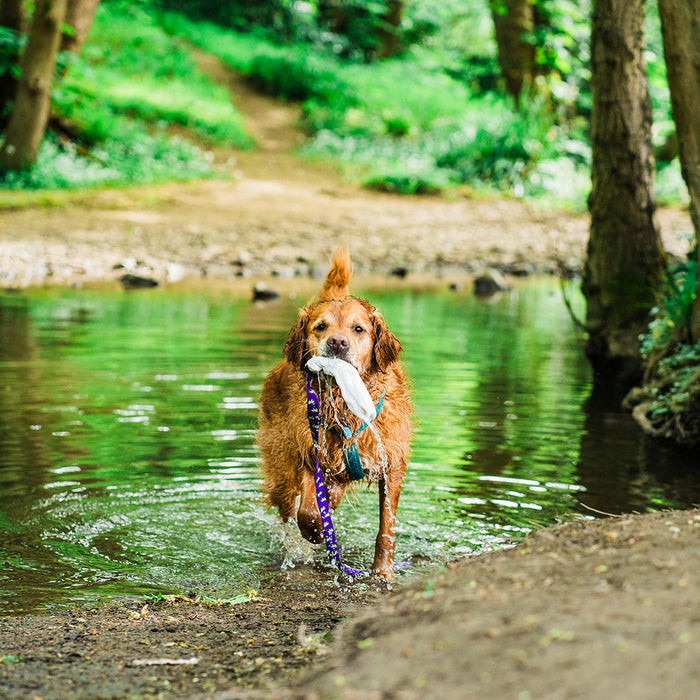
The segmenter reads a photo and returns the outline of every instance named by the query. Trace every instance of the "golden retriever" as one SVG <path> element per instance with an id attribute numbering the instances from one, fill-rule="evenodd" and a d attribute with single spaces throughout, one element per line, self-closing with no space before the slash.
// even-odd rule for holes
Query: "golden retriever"
<path id="1" fill-rule="evenodd" d="M 293 518 L 297 496 L 301 498 L 296 516 L 299 529 L 305 538 L 314 543 L 323 542 L 323 528 L 315 494 L 316 457 L 307 415 L 306 362 L 315 355 L 345 360 L 356 368 L 376 406 L 384 398 L 376 418 L 369 428 L 358 432 L 363 422 L 348 410 L 336 385 L 329 385 L 320 392 L 319 457 L 330 508 L 335 511 L 351 482 L 343 456 L 351 441 L 356 443 L 366 481 L 378 483 L 379 528 L 371 573 L 388 581 L 394 577 L 395 520 L 412 432 L 412 408 L 407 389 L 407 380 L 399 360 L 402 345 L 387 327 L 382 317 L 370 303 L 349 295 L 348 286 L 352 272 L 351 257 L 345 248 L 335 252 L 318 300 L 302 309 L 284 348 L 285 359 L 271 371 L 264 382 L 260 403 L 258 443 L 262 455 L 263 489 L 266 504 L 277 508 L 283 521 Z M 349 440 L 343 436 L 343 426 L 349 428 L 353 437 Z"/>

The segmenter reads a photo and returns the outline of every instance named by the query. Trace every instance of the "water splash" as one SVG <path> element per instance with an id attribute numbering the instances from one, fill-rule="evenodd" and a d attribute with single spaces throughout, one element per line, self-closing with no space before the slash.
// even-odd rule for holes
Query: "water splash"
<path id="1" fill-rule="evenodd" d="M 256 406 L 264 376 L 274 364 L 297 311 L 295 301 L 251 309 L 247 299 L 167 292 L 146 296 L 67 291 L 39 291 L 28 297 L 0 296 L 0 458 L 0 556 L 5 574 L 0 584 L 3 611 L 28 611 L 63 601 L 82 601 L 96 596 L 199 591 L 223 598 L 257 586 L 264 577 L 296 574 L 311 586 L 335 576 L 321 548 L 305 543 L 291 521 L 287 541 L 280 535 L 277 515 L 262 511 L 255 442 Z M 582 502 L 605 512 L 640 511 L 700 502 L 697 468 L 671 451 L 651 446 L 638 435 L 628 415 L 587 413 L 582 407 L 589 390 L 589 371 L 555 284 L 528 283 L 486 307 L 466 294 L 383 293 L 371 295 L 404 345 L 407 374 L 412 377 L 418 424 L 396 522 L 396 561 L 411 560 L 410 575 L 461 556 L 500 546 L 533 529 L 583 511 Z M 368 571 L 377 532 L 377 493 L 356 489 L 333 516 L 343 558 Z M 423 330 L 439 326 L 441 343 Z M 382 471 L 383 456 L 379 447 L 374 467 Z"/>

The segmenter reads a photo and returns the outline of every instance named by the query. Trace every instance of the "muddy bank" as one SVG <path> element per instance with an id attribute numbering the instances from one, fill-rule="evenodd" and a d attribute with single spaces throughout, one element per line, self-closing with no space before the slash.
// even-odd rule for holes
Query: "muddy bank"
<path id="1" fill-rule="evenodd" d="M 690 698 L 700 693 L 700 669 L 696 663 L 700 632 L 700 510 L 575 522 L 542 530 L 511 550 L 492 553 L 458 562 L 451 569 L 410 586 L 387 601 L 379 610 L 365 610 L 339 628 L 333 658 L 305 678 L 298 696 L 305 697 L 314 689 L 323 697 L 369 697 L 369 691 L 382 693 L 381 697 L 432 698 L 478 697 L 483 698 Z"/>
<path id="2" fill-rule="evenodd" d="M 599 697 L 685 700 L 700 693 L 697 651 L 700 640 L 700 509 L 577 521 L 538 531 L 515 547 L 460 560 L 432 576 L 415 580 L 394 593 L 366 586 L 318 588 L 313 569 L 295 572 L 285 585 L 259 592 L 260 599 L 237 604 L 210 604 L 182 599 L 116 602 L 107 605 L 0 620 L 0 695 L 9 698 L 105 698 L 110 697 L 277 698 L 570 698 Z"/>

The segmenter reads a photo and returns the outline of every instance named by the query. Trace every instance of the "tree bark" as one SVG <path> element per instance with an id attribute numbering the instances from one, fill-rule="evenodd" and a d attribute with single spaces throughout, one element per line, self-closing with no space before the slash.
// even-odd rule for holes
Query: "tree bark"
<path id="1" fill-rule="evenodd" d="M 16 73 L 11 70 L 0 76 L 0 129 L 6 124 L 8 112 L 15 95 L 19 70 L 19 49 L 14 56 L 7 56 L 6 60 L 11 61 L 17 65 Z M 19 38 L 24 27 L 24 0 L 1 0 L 0 5 L 0 26 L 16 33 Z"/>
<path id="2" fill-rule="evenodd" d="M 700 45 L 697 40 L 700 35 L 700 4 L 695 0 L 658 0 L 662 29 L 664 51 L 674 119 L 679 142 L 679 151 L 682 173 L 690 194 L 690 213 L 694 228 L 698 254 L 698 263 L 700 267 L 700 109 Z M 691 321 L 691 331 L 694 341 L 700 340 L 700 288 L 699 284 Z"/>
<path id="3" fill-rule="evenodd" d="M 586 350 L 598 379 L 616 382 L 620 390 L 630 386 L 641 376 L 638 336 L 646 327 L 662 281 L 665 259 L 655 219 L 655 201 L 653 191 L 654 164 L 651 137 L 651 111 L 644 57 L 644 0 L 593 0 L 591 55 L 593 108 L 591 126 L 592 153 L 592 189 L 589 199 L 591 221 L 583 288 L 587 303 L 587 324 L 589 335 Z"/>
<path id="4" fill-rule="evenodd" d="M 387 11 L 382 18 L 382 25 L 378 32 L 378 37 L 380 46 L 379 53 L 379 58 L 384 59 L 389 58 L 397 54 L 399 43 L 399 31 L 403 10 L 403 0 L 389 0 L 387 3 Z"/>
<path id="5" fill-rule="evenodd" d="M 101 0 L 67 0 L 67 5 L 64 23 L 72 28 L 72 33 L 65 33 L 62 38 L 60 51 L 69 51 L 73 53 L 79 53 L 86 39 L 98 5 Z"/>
<path id="6" fill-rule="evenodd" d="M 6 170 L 21 170 L 34 164 L 49 116 L 51 87 L 66 8 L 66 0 L 37 0 L 29 40 L 22 61 L 22 71 L 18 85 L 15 103 L 5 134 L 5 140 L 0 151 L 0 165 Z"/>
<path id="7" fill-rule="evenodd" d="M 534 14 L 531 0 L 490 0 L 490 6 L 494 24 L 499 64 L 507 91 L 515 98 L 516 105 L 520 105 L 520 96 L 524 86 L 532 78 L 535 62 L 535 46 L 531 38 L 534 27 Z"/>

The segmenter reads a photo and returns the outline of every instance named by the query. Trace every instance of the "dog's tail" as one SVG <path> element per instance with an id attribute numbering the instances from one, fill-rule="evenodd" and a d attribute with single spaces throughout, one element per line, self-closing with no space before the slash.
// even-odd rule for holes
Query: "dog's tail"
<path id="1" fill-rule="evenodd" d="M 331 267 L 325 279 L 323 287 L 319 296 L 319 301 L 327 301 L 333 299 L 343 299 L 349 296 L 348 287 L 352 274 L 352 263 L 349 251 L 347 247 L 340 247 L 333 253 Z"/>

